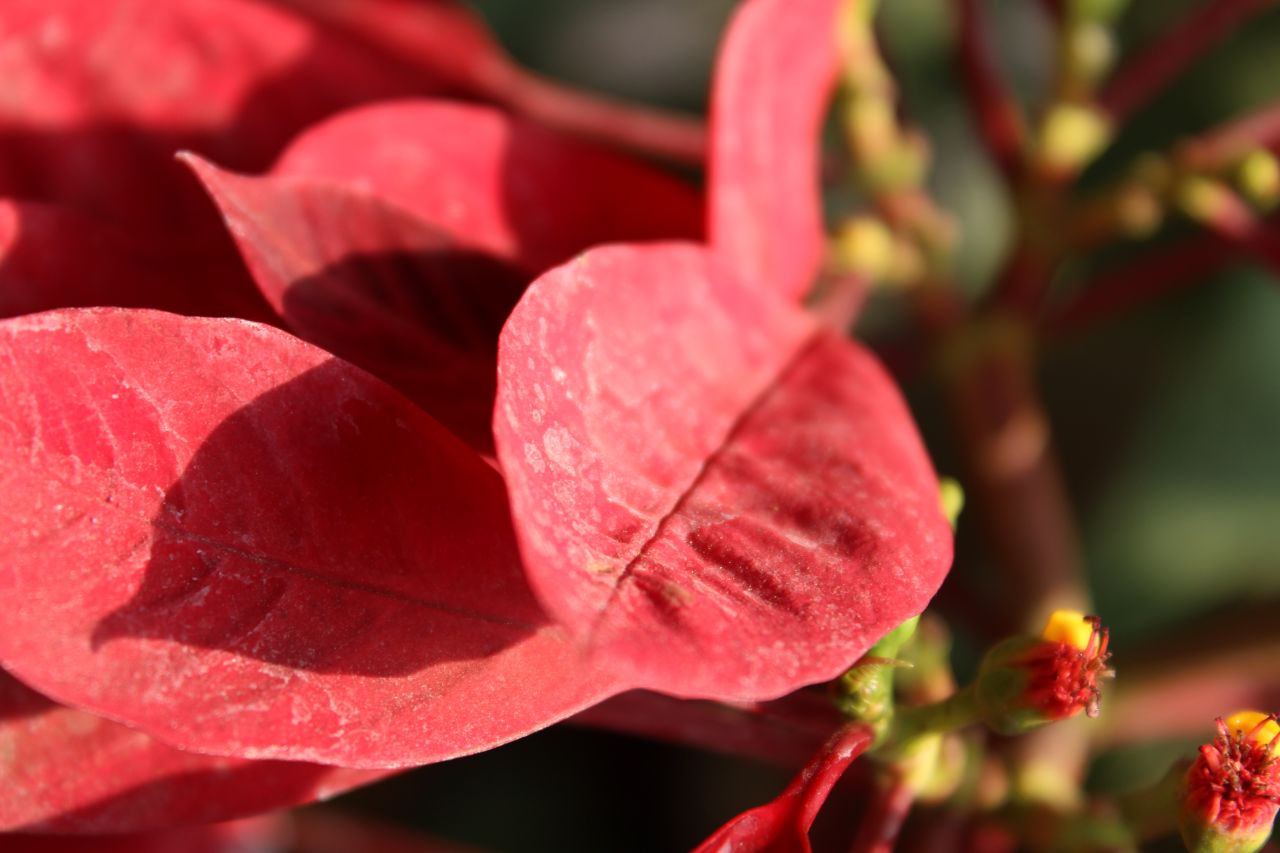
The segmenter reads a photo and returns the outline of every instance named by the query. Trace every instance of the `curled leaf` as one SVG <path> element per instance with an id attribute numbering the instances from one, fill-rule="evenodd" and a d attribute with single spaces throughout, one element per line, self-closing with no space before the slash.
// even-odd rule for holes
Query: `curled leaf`
<path id="1" fill-rule="evenodd" d="M 829 793 L 851 763 L 870 745 L 873 736 L 870 730 L 858 724 L 849 724 L 840 730 L 826 743 L 780 796 L 765 805 L 754 808 L 735 817 L 695 849 L 692 853 L 812 853 L 807 834 Z"/>
<path id="2" fill-rule="evenodd" d="M 709 168 L 710 243 L 730 268 L 745 282 L 796 301 L 807 293 L 822 262 L 824 242 L 819 179 L 821 129 L 840 65 L 834 22 L 842 0 L 748 0 L 740 5 L 730 24 L 717 62 L 712 101 L 712 151 Z"/>

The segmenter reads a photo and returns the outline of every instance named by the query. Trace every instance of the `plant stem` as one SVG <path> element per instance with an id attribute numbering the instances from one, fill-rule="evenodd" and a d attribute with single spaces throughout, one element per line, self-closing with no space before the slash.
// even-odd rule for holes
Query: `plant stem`
<path id="1" fill-rule="evenodd" d="M 976 688 L 971 684 L 947 697 L 938 701 L 900 711 L 895 721 L 886 747 L 891 750 L 905 745 L 922 735 L 948 733 L 978 722 L 980 718 Z"/>
<path id="2" fill-rule="evenodd" d="M 959 0 L 957 11 L 958 16 L 957 63 L 965 92 L 983 142 L 989 154 L 1008 184 L 1017 184 L 1022 175 L 1025 128 L 1023 118 L 1015 101 L 995 69 L 991 50 L 983 30 L 984 18 L 978 5 L 981 0 Z"/>
<path id="3" fill-rule="evenodd" d="M 1183 167 L 1195 171 L 1212 172 L 1226 167 L 1233 160 L 1243 155 L 1253 148 L 1273 148 L 1280 144 L 1280 101 L 1276 101 L 1184 142 L 1177 146 L 1177 157 Z"/>
<path id="4" fill-rule="evenodd" d="M 1049 613 L 1058 607 L 1090 611 L 1077 533 L 1059 466 L 1052 448 L 1048 419 L 1036 390 L 1031 332 L 1027 322 L 1007 314 L 989 313 L 973 318 L 944 341 L 941 348 L 947 400 L 965 471 L 964 484 L 986 543 L 1010 595 L 1005 612 L 1019 615 L 1021 624 L 1007 626 L 1009 633 L 1038 633 Z M 1069 722 L 1032 732 L 1013 746 L 1013 779 L 1018 796 L 1045 802 L 1056 808 L 1069 808 L 1085 767 L 1087 730 Z"/>
<path id="5" fill-rule="evenodd" d="M 1117 125 L 1123 122 L 1193 63 L 1250 18 L 1273 5 L 1274 0 L 1202 0 L 1201 4 L 1181 21 L 1125 63 L 1103 88 L 1099 97 L 1100 104 Z"/>
<path id="6" fill-rule="evenodd" d="M 531 118 L 557 128 L 613 145 L 700 167 L 705 165 L 708 146 L 707 130 L 701 120 L 652 108 L 629 104 L 576 90 L 524 71 L 518 71 L 500 91 L 501 100 L 506 106 Z"/>
<path id="7" fill-rule="evenodd" d="M 851 849 L 851 853 L 890 853 L 893 849 L 901 829 L 914 801 L 914 793 L 910 785 L 902 779 L 890 776 L 877 784 L 874 797 L 869 805 Z"/>
<path id="8" fill-rule="evenodd" d="M 1010 612 L 1022 614 L 1022 622 L 1006 633 L 1037 633 L 1052 609 L 1069 608 L 1088 611 L 1088 597 L 1082 586 L 1082 565 L 1077 536 L 1059 466 L 1051 448 L 1048 421 L 1035 389 L 1031 333 L 1027 323 L 1008 315 L 990 314 L 977 318 L 943 344 L 943 369 L 951 418 L 964 462 L 966 493 L 973 497 L 974 514 L 1011 593 Z"/>
<path id="9" fill-rule="evenodd" d="M 1225 266 L 1240 259 L 1246 254 L 1252 254 L 1273 269 L 1280 269 L 1280 213 L 1264 218 L 1253 217 L 1245 226 L 1212 233 L 1202 233 L 1156 249 L 1149 253 L 1102 274 L 1078 288 L 1076 295 L 1045 318 L 1041 329 L 1050 337 L 1069 335 L 1126 314 L 1144 305 L 1199 283 Z"/>
<path id="10" fill-rule="evenodd" d="M 323 25 L 338 30 L 454 86 L 471 97 L 482 97 L 549 126 L 619 147 L 703 167 L 708 147 L 705 124 L 699 119 L 642 106 L 632 105 L 576 90 L 534 74 L 515 64 L 492 39 L 481 20 L 447 5 L 442 8 L 432 4 L 355 3 L 348 0 L 278 0 Z"/>
<path id="11" fill-rule="evenodd" d="M 1144 305 L 1197 284 L 1236 257 L 1237 253 L 1231 242 L 1217 234 L 1204 233 L 1161 247 L 1099 275 L 1081 286 L 1074 297 L 1051 312 L 1044 321 L 1043 330 L 1047 336 L 1054 338 L 1073 334 L 1127 314 Z"/>

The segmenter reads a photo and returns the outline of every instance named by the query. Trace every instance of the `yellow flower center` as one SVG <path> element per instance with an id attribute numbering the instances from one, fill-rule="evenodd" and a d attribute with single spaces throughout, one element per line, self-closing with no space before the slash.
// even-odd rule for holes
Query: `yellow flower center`
<path id="1" fill-rule="evenodd" d="M 1226 719 L 1226 725 L 1231 733 L 1242 735 L 1259 744 L 1269 745 L 1272 755 L 1280 757 L 1280 725 L 1274 717 L 1258 711 L 1248 710 L 1235 713 Z"/>
<path id="2" fill-rule="evenodd" d="M 1049 642 L 1064 643 L 1082 651 L 1087 650 L 1096 626 L 1094 621 L 1078 611 L 1066 610 L 1057 610 L 1051 614 L 1040 637 Z"/>

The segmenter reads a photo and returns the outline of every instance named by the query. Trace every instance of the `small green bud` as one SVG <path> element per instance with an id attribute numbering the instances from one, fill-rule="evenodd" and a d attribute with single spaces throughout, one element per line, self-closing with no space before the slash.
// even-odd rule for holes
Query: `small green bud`
<path id="1" fill-rule="evenodd" d="M 958 518 L 964 507 L 965 499 L 963 488 L 957 480 L 949 477 L 941 477 L 939 483 L 939 495 L 941 507 L 953 530 L 957 527 Z"/>
<path id="2" fill-rule="evenodd" d="M 911 665 L 895 657 L 914 634 L 919 621 L 918 616 L 907 620 L 888 633 L 878 642 L 835 683 L 835 704 L 848 718 L 866 723 L 874 730 L 878 743 L 886 733 L 894 715 L 893 692 L 893 674 L 899 668 Z"/>
<path id="3" fill-rule="evenodd" d="M 1062 103 L 1052 108 L 1046 116 L 1041 130 L 1040 147 L 1040 158 L 1044 167 L 1055 174 L 1074 174 L 1094 159 L 1111 140 L 1111 125 L 1104 114 L 1096 108 L 1078 104 Z"/>
<path id="4" fill-rule="evenodd" d="M 895 237 L 888 227 L 878 217 L 860 216 L 849 220 L 841 226 L 835 237 L 835 259 L 840 267 L 855 273 L 872 282 L 884 281 L 890 278 L 894 265 Z"/>
<path id="5" fill-rule="evenodd" d="M 1190 176 L 1181 181 L 1177 189 L 1176 198 L 1179 208 L 1190 218 L 1199 221 L 1209 221 L 1213 220 L 1225 197 L 1230 194 L 1230 190 L 1223 184 L 1215 180 L 1200 176 Z"/>

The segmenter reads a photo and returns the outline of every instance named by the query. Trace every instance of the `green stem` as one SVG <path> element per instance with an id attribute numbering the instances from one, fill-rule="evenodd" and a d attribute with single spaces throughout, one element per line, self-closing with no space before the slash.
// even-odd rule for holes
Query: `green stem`
<path id="1" fill-rule="evenodd" d="M 838 680 L 835 701 L 841 712 L 851 719 L 867 724 L 874 732 L 877 744 L 887 733 L 894 714 L 893 691 L 893 676 L 896 669 L 907 664 L 897 659 L 897 655 L 914 634 L 920 617 L 912 617 L 883 637 L 852 667 Z"/>
<path id="2" fill-rule="evenodd" d="M 946 698 L 935 702 L 901 711 L 895 719 L 885 743 L 876 753 L 898 754 L 903 751 L 914 741 L 923 736 L 948 733 L 979 722 L 980 712 L 975 684 L 971 684 Z"/>

